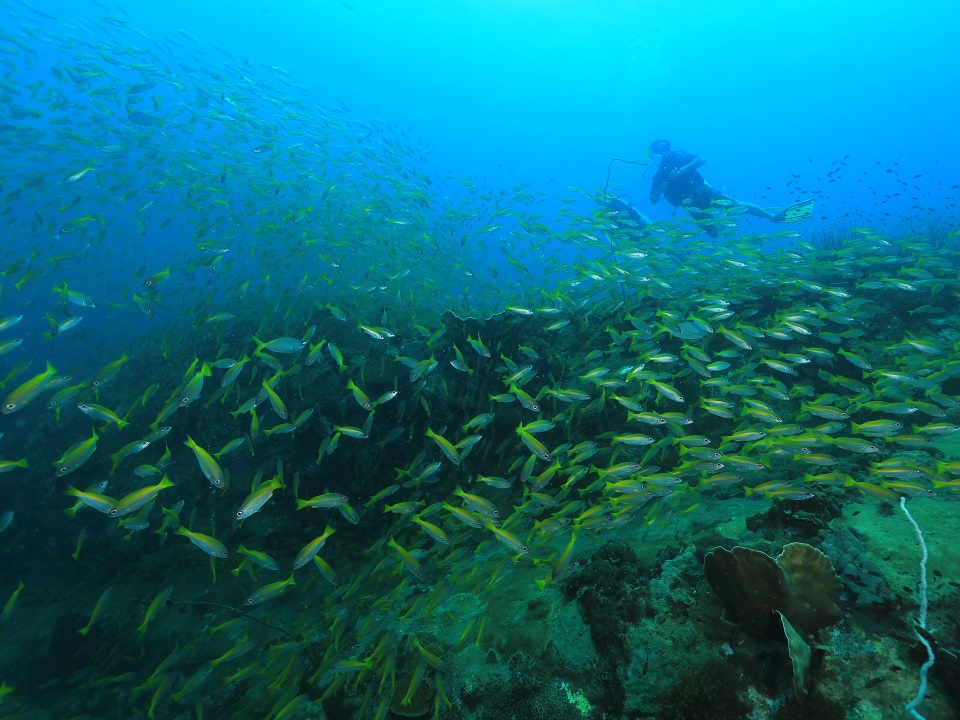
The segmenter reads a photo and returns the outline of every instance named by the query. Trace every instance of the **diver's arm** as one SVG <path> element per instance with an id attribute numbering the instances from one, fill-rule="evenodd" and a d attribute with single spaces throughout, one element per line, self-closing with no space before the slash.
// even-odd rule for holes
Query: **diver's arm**
<path id="1" fill-rule="evenodd" d="M 683 166 L 671 171 L 671 176 L 684 174 L 698 169 L 705 164 L 705 159 L 701 156 L 697 155 L 690 162 Z"/>
<path id="2" fill-rule="evenodd" d="M 670 174 L 664 173 L 661 168 L 655 175 L 651 184 L 649 199 L 651 204 L 656 204 L 668 186 Z"/>

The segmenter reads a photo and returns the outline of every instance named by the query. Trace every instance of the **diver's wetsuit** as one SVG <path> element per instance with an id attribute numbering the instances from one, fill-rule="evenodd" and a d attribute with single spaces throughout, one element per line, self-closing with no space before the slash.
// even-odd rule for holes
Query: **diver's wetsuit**
<path id="1" fill-rule="evenodd" d="M 674 206 L 690 206 L 701 209 L 706 209 L 714 199 L 727 198 L 723 193 L 709 186 L 698 170 L 690 170 L 675 178 L 670 177 L 670 172 L 684 167 L 699 157 L 691 153 L 680 151 L 670 151 L 663 156 L 659 167 L 652 181 L 652 188 L 656 189 L 663 185 L 663 196 Z"/>
<path id="2" fill-rule="evenodd" d="M 713 202 L 719 199 L 730 199 L 727 195 L 711 187 L 697 170 L 689 170 L 676 177 L 671 177 L 670 173 L 683 167 L 694 161 L 698 156 L 691 153 L 680 151 L 670 151 L 663 155 L 658 169 L 652 180 L 651 187 L 651 202 L 656 202 L 656 198 L 661 193 L 657 192 L 662 186 L 662 194 L 671 205 L 685 208 L 696 221 L 710 216 L 697 211 L 709 208 Z M 704 230 L 714 237 L 717 232 L 716 228 L 705 225 Z"/>

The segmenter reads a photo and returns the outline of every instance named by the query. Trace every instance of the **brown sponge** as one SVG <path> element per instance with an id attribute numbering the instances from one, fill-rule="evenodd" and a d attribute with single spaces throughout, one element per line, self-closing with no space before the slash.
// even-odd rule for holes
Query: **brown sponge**
<path id="1" fill-rule="evenodd" d="M 839 620 L 841 615 L 837 602 L 841 586 L 832 563 L 822 552 L 805 543 L 790 543 L 775 560 L 762 552 L 738 546 L 729 551 L 719 547 L 708 552 L 704 560 L 704 570 L 707 580 L 741 627 L 751 634 L 773 638 L 783 637 L 783 626 L 774 611 L 780 611 L 805 639 Z"/>
<path id="2" fill-rule="evenodd" d="M 818 631 L 839 621 L 841 617 L 838 599 L 842 586 L 830 559 L 819 550 L 805 543 L 789 543 L 775 561 L 783 571 L 787 582 L 789 603 L 787 609 L 780 610 L 803 637 L 809 637 Z"/>

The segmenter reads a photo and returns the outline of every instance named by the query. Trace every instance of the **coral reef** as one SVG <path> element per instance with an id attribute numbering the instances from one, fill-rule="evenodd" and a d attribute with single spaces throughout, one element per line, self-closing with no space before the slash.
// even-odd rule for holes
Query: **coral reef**
<path id="1" fill-rule="evenodd" d="M 623 687 L 626 698 L 624 709 L 626 717 L 651 717 L 659 706 L 658 698 L 688 667 L 706 664 L 718 657 L 714 646 L 708 645 L 693 623 L 685 621 L 679 622 L 663 615 L 652 618 L 645 618 L 628 632 L 628 642 L 632 652 L 632 663 L 627 667 Z"/>
<path id="2" fill-rule="evenodd" d="M 820 530 L 818 534 L 821 549 L 833 562 L 839 573 L 840 580 L 846 594 L 845 603 L 860 609 L 876 609 L 887 604 L 891 593 L 887 583 L 878 564 L 869 558 L 860 539 L 848 527 L 839 529 Z"/>
<path id="3" fill-rule="evenodd" d="M 775 502 L 766 510 L 746 518 L 745 527 L 771 542 L 797 541 L 810 542 L 817 538 L 818 532 L 828 530 L 830 521 L 842 515 L 842 498 L 836 494 L 830 494 L 819 488 L 813 488 L 811 498 L 800 501 L 785 501 Z"/>
<path id="4" fill-rule="evenodd" d="M 508 663 L 509 677 L 501 680 L 491 675 L 486 682 L 480 682 L 461 689 L 461 697 L 469 716 L 478 720 L 582 720 L 593 715 L 591 705 L 585 694 L 570 683 L 556 680 L 556 666 L 517 654 Z"/>
<path id="5" fill-rule="evenodd" d="M 391 700 L 390 709 L 393 714 L 404 717 L 420 717 L 424 715 L 431 709 L 434 696 L 434 691 L 426 679 L 422 670 L 418 671 L 418 662 L 416 658 L 410 658 L 407 663 L 407 670 L 395 685 Z M 407 697 L 412 681 L 415 685 L 415 690 Z M 416 684 L 416 674 L 420 674 L 419 683 Z"/>
<path id="6" fill-rule="evenodd" d="M 591 638 L 598 653 L 620 662 L 627 661 L 628 655 L 624 638 L 630 624 L 637 622 L 644 614 L 644 599 L 648 582 L 646 571 L 633 549 L 624 542 L 607 542 L 596 551 L 590 559 L 564 583 L 563 590 L 565 597 L 569 600 L 576 598 L 584 621 L 590 628 Z"/>
<path id="7" fill-rule="evenodd" d="M 790 698 L 781 705 L 774 716 L 774 720 L 844 720 L 846 716 L 846 708 L 841 704 L 817 693 L 801 698 Z"/>
<path id="8" fill-rule="evenodd" d="M 656 720 L 744 720 L 750 708 L 741 696 L 746 688 L 743 676 L 737 668 L 728 662 L 715 659 L 687 668 L 657 697 L 658 709 Z"/>

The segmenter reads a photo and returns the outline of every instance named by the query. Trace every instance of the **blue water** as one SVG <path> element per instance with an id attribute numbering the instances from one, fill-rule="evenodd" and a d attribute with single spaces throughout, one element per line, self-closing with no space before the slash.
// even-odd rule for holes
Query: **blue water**
<path id="1" fill-rule="evenodd" d="M 709 2 L 575 2 L 349 3 L 330 2 L 165 4 L 130 9 L 135 23 L 151 34 L 175 36 L 181 26 L 204 43 L 217 43 L 240 58 L 284 67 L 306 87 L 325 86 L 317 101 L 345 102 L 361 117 L 385 117 L 433 145 L 450 171 L 501 183 L 523 180 L 594 187 L 609 157 L 641 159 L 651 139 L 663 136 L 710 159 L 713 183 L 745 196 L 771 184 L 779 191 L 795 172 L 812 188 L 833 161 L 850 154 L 853 166 L 842 189 L 849 198 L 865 169 L 868 183 L 886 180 L 873 164 L 904 163 L 907 172 L 929 176 L 921 186 L 930 193 L 958 158 L 949 136 L 958 102 L 949 71 L 960 58 L 950 36 L 959 12 L 951 2 L 932 2 L 916 10 L 899 3 L 792 2 L 788 9 L 757 1 L 722 6 Z"/>
<path id="2" fill-rule="evenodd" d="M 923 198 L 924 215 L 949 213 L 957 195 L 948 169 L 958 164 L 958 150 L 949 138 L 959 102 L 950 72 L 960 59 L 951 35 L 959 10 L 950 2 L 926 2 L 919 11 L 896 2 L 796 2 L 786 9 L 763 2 L 741 2 L 729 7 L 709 2 L 581 2 L 343 3 L 331 2 L 246 3 L 233 2 L 138 4 L 127 7 L 132 24 L 156 39 L 168 36 L 188 50 L 195 49 L 176 30 L 181 27 L 195 37 L 212 66 L 224 59 L 208 47 L 213 42 L 261 71 L 260 64 L 280 66 L 309 91 L 307 101 L 333 106 L 345 102 L 356 119 L 386 118 L 435 148 L 437 170 L 486 180 L 500 187 L 523 181 L 593 188 L 600 184 L 610 157 L 642 160 L 650 140 L 663 136 L 709 160 L 707 180 L 736 197 L 782 203 L 794 173 L 805 188 L 824 190 L 827 224 L 858 208 L 868 219 L 885 220 L 876 198 L 901 190 L 886 171 L 898 162 L 901 181 L 923 175 L 905 189 L 904 201 Z M 642 198 L 646 184 L 635 169 L 618 167 L 614 178 Z M 76 4 L 49 2 L 42 9 L 68 18 Z M 823 176 L 847 155 L 847 168 L 832 185 Z"/>
<path id="3" fill-rule="evenodd" d="M 753 421 L 744 403 L 728 426 L 698 401 L 714 392 L 687 354 L 689 343 L 731 369 L 730 383 L 764 383 L 762 362 L 793 356 L 783 420 L 829 436 L 800 410 L 800 399 L 846 408 L 860 422 L 881 418 L 866 403 L 917 401 L 930 416 L 911 423 L 956 422 L 956 229 L 960 224 L 956 4 L 873 2 L 382 1 L 0 2 L 0 320 L 24 316 L 1 332 L 0 345 L 0 394 L 8 403 L 35 380 L 41 391 L 0 418 L 0 459 L 30 461 L 0 474 L 0 526 L 1 603 L 25 585 L 0 632 L 1 717 L 278 717 L 280 697 L 300 703 L 290 717 L 354 717 L 386 717 L 395 683 L 384 693 L 380 677 L 409 683 L 420 664 L 409 638 L 418 633 L 456 669 L 426 673 L 433 717 L 496 717 L 475 694 L 485 653 L 503 652 L 503 643 L 473 635 L 473 620 L 509 627 L 501 577 L 536 606 L 535 582 L 574 542 L 568 523 L 592 503 L 618 514 L 592 473 L 573 491 L 543 481 L 558 509 L 531 508 L 530 492 L 480 486 L 477 474 L 515 478 L 532 450 L 517 424 L 554 418 L 550 449 L 567 459 L 579 443 L 599 441 L 598 468 L 631 458 L 672 473 L 681 426 L 654 429 L 625 420 L 620 387 L 650 410 L 681 409 L 713 446 Z M 648 198 L 656 161 L 646 149 L 657 138 L 703 158 L 703 178 L 730 198 L 772 208 L 814 198 L 813 216 L 793 226 L 728 214 L 719 239 L 704 236 L 683 210 Z M 133 475 L 135 465 L 160 462 L 161 444 L 124 460 L 115 476 L 109 454 L 167 424 L 176 491 L 164 491 L 158 507 L 185 500 L 180 519 L 148 506 L 143 528 L 130 533 L 88 508 L 67 520 L 67 484 L 120 498 L 159 479 Z M 334 592 L 316 572 L 253 620 L 239 611 L 250 591 L 284 577 L 293 554 L 328 524 L 337 531 L 325 552 L 344 580 Z M 648 528 L 669 546 L 666 518 L 691 523 L 691 535 L 722 520 L 704 474 L 636 517 L 635 541 Z M 209 372 L 199 397 L 167 417 L 160 409 L 210 362 L 254 354 L 252 338 L 304 337 L 304 354 L 278 354 L 280 369 L 253 358 L 235 387 L 219 390 L 226 364 Z M 474 532 L 440 510 L 459 486 L 497 498 L 507 527 L 531 547 L 528 559 L 487 526 Z M 248 679 L 184 690 L 194 672 L 248 636 L 262 641 Z M 498 419 L 464 465 L 417 479 L 426 466 L 451 456 L 424 431 L 466 441 L 469 419 L 495 410 Z M 230 477 L 226 493 L 213 492 L 184 441 L 189 434 L 212 453 L 236 437 L 249 439 L 223 463 Z M 233 520 L 252 480 L 276 474 L 285 483 L 281 498 L 240 527 Z M 924 503 L 950 454 L 913 439 L 925 486 L 896 491 Z M 102 437 L 92 459 L 64 480 L 50 466 L 94 427 Z M 616 228 L 602 211 L 605 198 L 623 198 L 655 224 L 646 234 Z M 409 501 L 452 537 L 452 560 L 434 548 L 432 531 L 380 507 Z M 230 575 L 241 543 L 282 556 L 281 576 L 258 570 Z M 182 524 L 225 541 L 234 555 L 217 566 L 173 531 Z M 165 605 L 146 650 L 135 633 L 150 600 L 172 583 L 179 614 Z M 644 380 L 619 381 L 644 364 L 683 390 L 690 407 L 674 408 Z M 302 477 L 304 498 L 328 492 L 349 494 L 353 510 L 296 511 L 291 498 Z M 883 493 L 869 460 L 843 457 L 864 498 Z M 368 418 L 347 379 L 374 398 L 398 390 L 378 407 L 369 437 L 353 438 Z M 101 404 L 131 422 L 122 432 L 76 411 L 78 402 Z M 267 400 L 257 415 L 235 410 L 274 381 L 292 417 Z M 82 642 L 76 633 L 108 585 L 113 603 Z M 609 444 L 611 436 L 653 432 L 658 453 Z M 902 641 L 890 662 L 908 664 L 910 625 L 879 612 Z M 825 481 L 817 496 L 867 503 L 853 488 Z M 38 669 L 49 664 L 62 689 L 46 707 Z M 623 530 L 579 538 L 577 563 Z M 424 582 L 387 540 L 415 550 L 431 581 Z M 781 477 L 803 477 L 765 447 L 756 451 Z M 84 383 L 56 415 L 49 406 L 54 389 Z M 600 697 L 586 674 L 579 678 L 595 706 L 640 712 Z M 835 356 L 840 348 L 873 359 L 876 375 Z M 866 394 L 824 379 L 827 370 L 870 384 Z M 314 413 L 303 428 L 263 435 L 308 409 Z M 289 667 L 276 648 L 290 639 L 306 643 Z M 546 389 L 586 391 L 591 401 L 570 405 Z M 785 318 L 814 332 L 770 339 Z M 187 648 L 182 667 L 150 674 L 179 647 Z M 777 689 L 756 683 L 778 703 L 791 693 L 782 671 Z M 96 373 L 122 359 L 117 376 L 94 390 Z M 689 335 L 674 326 L 686 317 L 712 326 Z M 602 362 L 612 374 L 603 388 L 586 374 Z M 749 336 L 750 348 L 719 335 L 722 326 Z M 242 622 L 214 638 L 208 627 L 238 616 Z M 490 610 L 457 607 L 453 599 L 475 596 Z M 347 368 L 338 370 L 325 342 L 344 350 Z M 877 439 L 884 460 L 909 451 Z M 366 671 L 338 664 L 361 659 L 378 646 Z M 383 502 L 369 498 L 393 483 L 406 484 Z M 761 549 L 771 554 L 792 537 L 778 535 Z M 445 709 L 437 684 L 444 681 L 455 705 Z M 795 358 L 821 344 L 813 366 Z M 529 362 L 533 375 L 505 383 Z M 531 412 L 524 384 L 543 406 Z"/>

